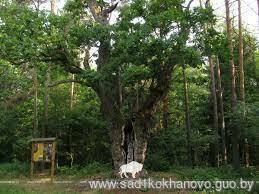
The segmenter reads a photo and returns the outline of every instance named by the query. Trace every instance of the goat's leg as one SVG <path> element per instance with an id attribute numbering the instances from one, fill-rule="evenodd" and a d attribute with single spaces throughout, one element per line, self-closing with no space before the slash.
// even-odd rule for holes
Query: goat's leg
<path id="1" fill-rule="evenodd" d="M 126 178 L 128 178 L 127 173 L 128 172 L 125 172 L 123 173 Z"/>
<path id="2" fill-rule="evenodd" d="M 119 172 L 121 178 L 123 178 L 123 175 L 122 177 L 123 173 L 121 172 Z"/>

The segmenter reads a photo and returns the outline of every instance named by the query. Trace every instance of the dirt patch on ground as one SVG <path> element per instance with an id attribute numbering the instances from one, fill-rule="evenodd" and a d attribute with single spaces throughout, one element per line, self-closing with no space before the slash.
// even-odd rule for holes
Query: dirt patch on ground
<path id="1" fill-rule="evenodd" d="M 110 187 L 111 189 L 99 189 L 100 187 L 96 189 L 92 189 L 88 181 L 109 181 L 126 182 L 126 183 L 134 181 L 138 181 L 140 179 L 116 179 L 113 177 L 101 174 L 97 174 L 92 176 L 83 178 L 78 178 L 60 177 L 56 177 L 54 183 L 51 183 L 49 178 L 36 178 L 32 180 L 28 179 L 19 180 L 19 186 L 23 187 L 28 193 L 35 193 L 39 194 L 44 193 L 49 193 L 47 194 L 53 193 L 64 194 L 62 193 L 77 194 L 119 194 L 123 193 L 128 194 L 134 194 L 143 193 L 147 194 L 166 193 L 164 194 L 173 193 L 179 193 L 183 194 L 188 192 L 183 190 L 163 189 L 143 188 L 139 189 L 135 188 L 136 189 L 130 189 L 134 187 L 127 188 L 117 187 Z M 146 179 L 146 180 L 150 179 L 155 181 L 156 180 L 162 180 L 162 178 L 167 179 L 176 180 L 180 180 L 177 176 L 171 173 L 159 172 L 152 172 L 141 180 Z"/>

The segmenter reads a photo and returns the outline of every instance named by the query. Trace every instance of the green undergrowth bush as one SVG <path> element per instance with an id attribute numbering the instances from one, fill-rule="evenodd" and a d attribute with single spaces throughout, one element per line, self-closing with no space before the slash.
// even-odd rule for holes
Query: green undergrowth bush
<path id="1" fill-rule="evenodd" d="M 174 167 L 170 169 L 170 173 L 171 173 L 178 176 L 180 181 L 181 180 L 187 180 L 206 181 L 237 181 L 237 182 L 242 178 L 243 180 L 256 181 L 258 182 L 258 169 L 257 171 L 255 167 L 243 168 L 239 169 L 241 170 L 235 170 L 230 166 L 226 166 L 217 168 L 213 167 L 196 167 L 192 169 L 193 168 L 187 167 Z M 247 193 L 247 191 L 246 190 L 234 189 L 227 189 L 229 190 L 224 190 L 219 193 L 236 193 L 234 194 L 243 193 Z M 250 193 L 258 193 L 259 191 L 259 186 L 257 182 L 256 184 L 254 184 Z M 209 191 L 213 193 L 213 192 L 218 193 L 212 189 L 212 190 Z"/>
<path id="2" fill-rule="evenodd" d="M 157 153 L 159 154 L 153 154 L 148 157 L 147 158 L 145 162 L 144 168 L 148 169 L 146 170 L 157 171 L 168 171 L 170 169 L 170 165 L 168 161 L 165 156 L 161 155 L 163 154 Z"/>
<path id="3" fill-rule="evenodd" d="M 24 176 L 28 176 L 29 174 L 29 165 L 28 163 L 24 163 L 17 161 L 10 163 L 1 163 L 0 166 L 0 179 L 13 178 L 18 178 Z"/>
<path id="4" fill-rule="evenodd" d="M 35 186 L 34 188 L 29 188 L 24 185 L 6 185 L 2 184 L 0 187 L 0 194 L 67 194 L 69 193 L 68 192 L 61 190 L 56 189 L 58 188 L 53 188 L 53 190 L 47 190 L 46 188 L 40 187 Z M 74 192 L 70 191 L 69 194 L 79 194 L 78 192 Z M 46 185 L 47 188 L 50 185 Z M 41 190 L 42 189 L 44 190 Z"/>
<path id="5" fill-rule="evenodd" d="M 242 178 L 245 179 L 249 179 L 254 180 L 258 179 L 258 172 L 257 172 L 255 167 L 243 168 L 239 170 L 235 170 L 230 166 L 225 166 L 217 168 L 213 167 L 196 167 L 192 169 L 193 168 L 185 167 L 175 167 L 170 169 L 170 172 L 176 174 L 183 179 L 200 180 L 208 180 L 212 181 L 221 180 L 233 180 Z"/>
<path id="6" fill-rule="evenodd" d="M 24 194 L 28 193 L 23 187 L 16 185 L 4 185 L 2 184 L 0 188 L 0 194 Z M 36 194 L 36 192 L 32 192 L 30 193 Z"/>

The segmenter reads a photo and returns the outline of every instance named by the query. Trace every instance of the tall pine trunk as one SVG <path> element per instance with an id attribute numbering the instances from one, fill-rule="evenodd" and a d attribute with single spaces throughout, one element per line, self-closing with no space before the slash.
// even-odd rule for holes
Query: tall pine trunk
<path id="1" fill-rule="evenodd" d="M 241 0 L 238 0 L 238 18 L 239 36 L 239 67 L 240 85 L 240 99 L 242 103 L 244 109 L 245 103 L 245 98 L 244 77 L 244 66 L 243 61 L 244 63 L 243 56 L 243 35 L 242 24 L 241 7 Z"/>
<path id="2" fill-rule="evenodd" d="M 217 98 L 216 94 L 215 79 L 214 69 L 214 65 L 213 61 L 212 56 L 207 57 L 209 58 L 210 75 L 211 81 L 211 91 L 213 106 L 213 124 L 215 136 L 214 143 L 215 156 L 214 161 L 215 159 L 214 164 L 215 166 L 219 167 L 219 151 L 218 134 L 218 111 Z"/>
<path id="3" fill-rule="evenodd" d="M 210 72 L 211 84 L 211 94 L 213 106 L 213 121 L 214 135 L 215 133 L 214 140 L 214 165 L 218 167 L 219 167 L 219 145 L 218 136 L 219 132 L 218 121 L 218 111 L 217 98 L 216 91 L 215 80 L 214 65 L 212 55 L 211 53 L 208 53 L 208 59 Z M 210 5 L 210 0 L 207 0 L 205 6 L 205 7 L 209 7 Z M 206 23 L 203 27 L 205 32 L 206 34 L 207 32 L 207 27 Z M 200 0 L 200 6 L 202 9 L 202 1 Z"/>
<path id="4" fill-rule="evenodd" d="M 237 109 L 237 105 L 236 86 L 236 72 L 234 61 L 233 47 L 232 40 L 232 28 L 230 16 L 229 0 L 225 0 L 226 14 L 227 34 L 228 43 L 229 53 L 230 57 L 229 62 L 231 69 L 231 97 L 232 113 L 233 115 L 236 114 Z M 240 164 L 239 147 L 239 137 L 240 135 L 239 126 L 236 125 L 235 121 L 232 120 L 233 124 L 232 125 L 232 142 L 233 162 L 233 167 L 236 169 L 240 168 Z"/>
<path id="5" fill-rule="evenodd" d="M 246 115 L 245 98 L 245 84 L 244 71 L 244 67 L 243 41 L 242 17 L 241 8 L 241 0 L 238 0 L 238 19 L 239 37 L 239 68 L 240 86 L 240 99 L 242 107 L 243 114 L 242 115 L 242 122 L 244 125 Z M 244 161 L 247 168 L 249 165 L 249 151 L 248 140 L 246 136 L 246 131 L 243 133 L 245 134 L 242 141 L 244 145 L 243 144 L 244 153 L 244 157 L 243 161 Z M 244 126 L 243 127 L 244 129 Z"/>
<path id="6" fill-rule="evenodd" d="M 227 163 L 227 158 L 226 141 L 226 135 L 225 122 L 224 111 L 223 94 L 221 79 L 221 73 L 219 60 L 217 55 L 216 57 L 216 62 L 217 80 L 217 87 L 218 93 L 219 111 L 219 119 L 221 134 L 221 147 L 222 161 L 223 165 L 226 165 Z"/>

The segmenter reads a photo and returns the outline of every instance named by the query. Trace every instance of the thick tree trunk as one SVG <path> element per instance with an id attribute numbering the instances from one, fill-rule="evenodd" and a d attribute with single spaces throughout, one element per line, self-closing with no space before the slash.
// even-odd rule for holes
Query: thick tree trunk
<path id="1" fill-rule="evenodd" d="M 118 120 L 111 121 L 110 126 L 110 133 L 111 147 L 111 151 L 114 167 L 117 172 L 119 168 L 119 167 L 124 164 L 125 164 L 126 160 L 125 156 L 125 152 L 123 148 L 123 130 L 124 126 L 122 122 Z"/>
<path id="2" fill-rule="evenodd" d="M 114 79 L 112 84 L 108 81 L 100 82 L 96 91 L 101 101 L 101 111 L 108 125 L 108 129 L 110 130 L 111 150 L 112 156 L 113 161 L 115 170 L 118 171 L 119 167 L 123 164 L 128 163 L 134 160 L 141 163 L 144 163 L 146 152 L 147 146 L 148 130 L 152 125 L 152 116 L 149 109 L 140 110 L 136 112 L 133 113 L 131 118 L 128 119 L 123 116 L 121 109 L 122 93 L 121 89 L 121 84 L 118 79 Z M 135 106 L 139 105 L 137 103 Z"/>
<path id="3" fill-rule="evenodd" d="M 152 122 L 150 119 L 152 118 L 136 117 L 133 126 L 135 136 L 134 153 L 134 160 L 140 163 L 144 164 L 145 159 L 146 155 L 147 146 L 148 134 L 148 130 L 150 122 Z"/>
<path id="4" fill-rule="evenodd" d="M 183 73 L 183 77 L 184 91 L 184 95 L 185 113 L 185 121 L 186 129 L 187 147 L 187 156 L 188 162 L 190 166 L 193 166 L 193 156 L 191 140 L 191 132 L 190 115 L 189 100 L 188 91 L 188 87 L 186 75 L 185 68 L 184 64 L 182 68 Z"/>
<path id="5" fill-rule="evenodd" d="M 121 103 L 119 101 L 120 99 L 118 95 L 118 79 L 114 79 L 114 83 L 111 84 L 109 81 L 105 81 L 99 82 L 98 86 L 95 89 L 101 102 L 101 105 L 100 110 L 103 116 L 106 121 L 111 143 L 111 151 L 114 167 L 117 172 L 118 170 L 121 165 L 126 163 L 126 152 L 123 146 L 124 146 L 125 138 L 124 129 L 126 124 L 122 114 L 121 113 L 119 104 Z"/>
<path id="6" fill-rule="evenodd" d="M 237 110 L 237 103 L 236 88 L 236 84 L 235 75 L 236 77 L 235 69 L 234 58 L 232 40 L 232 28 L 230 16 L 229 1 L 230 0 L 225 0 L 226 14 L 227 32 L 228 46 L 230 54 L 229 65 L 230 63 L 231 71 L 231 93 L 232 113 L 235 114 Z M 239 147 L 239 138 L 240 134 L 239 130 L 239 126 L 233 125 L 232 130 L 232 141 L 233 161 L 233 165 L 236 169 L 240 168 L 240 164 Z"/>
<path id="7" fill-rule="evenodd" d="M 148 131 L 143 124 L 145 121 L 141 119 L 136 119 L 133 123 L 132 127 L 133 133 L 129 133 L 127 128 L 126 123 L 120 122 L 120 118 L 111 123 L 111 126 L 113 126 L 110 131 L 111 146 L 111 150 L 113 162 L 114 164 L 115 170 L 118 170 L 121 165 L 124 164 L 128 163 L 132 161 L 136 161 L 143 164 L 145 160 L 146 152 L 147 149 Z M 130 135 L 132 134 L 133 136 Z"/>
<path id="8" fill-rule="evenodd" d="M 216 59 L 216 63 L 217 79 L 217 87 L 218 93 L 219 111 L 219 119 L 221 134 L 221 146 L 222 162 L 225 166 L 227 163 L 227 156 L 226 145 L 226 141 L 225 122 L 224 111 L 223 94 L 222 86 L 221 81 L 221 73 L 219 60 L 217 55 Z"/>
<path id="9" fill-rule="evenodd" d="M 144 163 L 147 146 L 148 130 L 150 126 L 151 119 L 144 116 L 140 116 L 140 114 L 135 115 L 135 117 L 126 121 L 118 108 L 118 106 L 111 100 L 112 98 L 116 99 L 110 92 L 102 95 L 101 100 L 102 104 L 101 106 L 101 110 L 105 118 L 108 123 L 108 129 L 110 130 L 111 148 L 112 157 L 114 165 L 115 170 L 118 171 L 119 167 L 123 164 L 128 163 L 132 161 L 136 161 L 142 163 Z M 100 91 L 103 92 L 108 91 L 112 91 L 107 89 Z"/>

